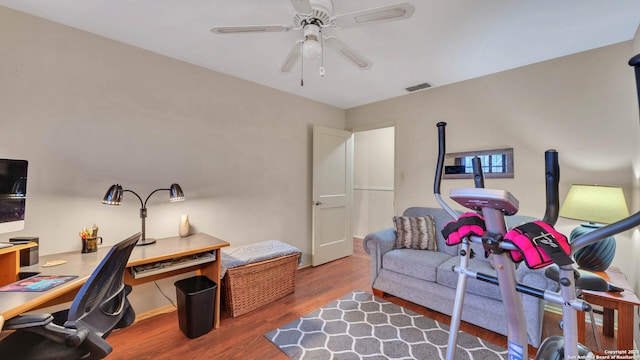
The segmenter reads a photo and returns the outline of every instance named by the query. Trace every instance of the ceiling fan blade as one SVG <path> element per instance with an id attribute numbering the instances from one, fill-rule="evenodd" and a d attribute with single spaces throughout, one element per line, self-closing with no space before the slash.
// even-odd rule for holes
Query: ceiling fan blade
<path id="1" fill-rule="evenodd" d="M 291 49 L 284 62 L 280 69 L 280 72 L 285 73 L 289 73 L 293 68 L 296 63 L 301 56 L 301 46 L 302 40 L 296 42 Z"/>
<path id="2" fill-rule="evenodd" d="M 249 26 L 217 26 L 210 29 L 211 32 L 219 34 L 247 33 L 272 32 L 285 32 L 290 30 L 290 27 L 286 25 L 251 25 Z"/>
<path id="3" fill-rule="evenodd" d="M 311 14 L 313 11 L 311 4 L 309 0 L 291 0 L 291 2 L 296 12 L 302 14 Z"/>
<path id="4" fill-rule="evenodd" d="M 394 21 L 404 19 L 411 17 L 415 10 L 415 7 L 409 3 L 406 2 L 393 5 L 376 8 L 338 15 L 334 18 L 336 26 L 343 28 L 351 27 L 365 24 L 378 23 L 390 21 Z"/>
<path id="5" fill-rule="evenodd" d="M 334 37 L 329 37 L 325 39 L 325 44 L 331 48 L 339 54 L 348 60 L 358 68 L 362 70 L 368 69 L 373 65 L 370 61 L 350 47 L 340 40 Z"/>

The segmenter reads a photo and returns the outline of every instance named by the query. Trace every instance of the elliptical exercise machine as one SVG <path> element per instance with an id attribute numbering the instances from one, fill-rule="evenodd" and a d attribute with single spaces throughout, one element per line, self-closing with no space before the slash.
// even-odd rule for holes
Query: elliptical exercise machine
<path id="1" fill-rule="evenodd" d="M 508 355 L 510 360 L 528 359 L 528 345 L 525 314 L 520 293 L 538 297 L 562 306 L 562 322 L 563 336 L 555 336 L 545 339 L 540 345 L 536 358 L 541 360 L 558 359 L 596 358 L 589 350 L 577 341 L 577 311 L 591 312 L 591 305 L 576 297 L 576 287 L 579 277 L 568 255 L 583 247 L 594 243 L 602 239 L 640 225 L 640 212 L 622 220 L 581 236 L 570 243 L 570 251 L 563 256 L 552 257 L 550 252 L 559 246 L 557 240 L 548 232 L 532 238 L 531 245 L 541 246 L 537 251 L 546 251 L 551 259 L 559 265 L 557 276 L 560 287 L 559 292 L 539 289 L 517 283 L 516 279 L 515 264 L 509 254 L 523 251 L 511 241 L 506 240 L 507 231 L 504 217 L 513 215 L 518 211 L 519 201 L 507 191 L 491 189 L 485 189 L 479 159 L 475 158 L 474 165 L 475 188 L 463 188 L 450 190 L 450 198 L 468 209 L 481 212 L 486 229 L 482 236 L 471 235 L 460 238 L 460 264 L 453 269 L 458 275 L 458 281 L 448 340 L 447 360 L 453 360 L 456 347 L 468 277 L 491 283 L 499 286 L 507 317 Z M 559 170 L 556 151 L 551 150 L 546 152 L 546 164 L 547 208 L 542 223 L 553 225 L 558 218 L 558 188 Z M 481 243 L 486 251 L 493 254 L 497 277 L 470 270 L 468 265 L 471 254 L 471 242 Z M 439 153 L 434 186 L 434 194 L 441 207 L 451 215 L 453 219 L 459 219 L 460 214 L 448 205 L 440 195 L 440 187 L 445 151 L 445 122 L 437 123 L 439 142 Z"/>

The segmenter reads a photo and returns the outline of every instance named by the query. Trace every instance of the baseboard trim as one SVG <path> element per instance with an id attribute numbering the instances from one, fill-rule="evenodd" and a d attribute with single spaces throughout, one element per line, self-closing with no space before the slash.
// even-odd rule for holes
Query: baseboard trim
<path id="1" fill-rule="evenodd" d="M 135 322 L 136 322 L 150 318 L 159 315 L 171 312 L 177 310 L 177 308 L 171 305 L 168 305 L 163 307 L 154 309 L 140 314 L 137 314 L 136 317 Z"/>

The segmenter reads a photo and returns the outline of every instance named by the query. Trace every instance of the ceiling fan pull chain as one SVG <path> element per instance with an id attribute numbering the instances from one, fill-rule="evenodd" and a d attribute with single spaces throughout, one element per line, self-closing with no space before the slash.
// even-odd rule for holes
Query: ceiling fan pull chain
<path id="1" fill-rule="evenodd" d="M 322 28 L 320 28 L 319 33 L 319 39 L 321 50 L 321 65 L 319 69 L 319 75 L 324 78 L 325 72 L 324 61 L 325 57 L 324 46 L 324 38 L 322 32 Z"/>
<path id="2" fill-rule="evenodd" d="M 303 47 L 303 42 L 300 43 L 301 51 L 300 49 L 301 54 L 303 54 L 301 57 L 300 55 L 301 63 L 301 77 L 300 86 L 303 87 L 304 85 L 304 79 L 303 81 L 304 73 L 304 60 Z"/>

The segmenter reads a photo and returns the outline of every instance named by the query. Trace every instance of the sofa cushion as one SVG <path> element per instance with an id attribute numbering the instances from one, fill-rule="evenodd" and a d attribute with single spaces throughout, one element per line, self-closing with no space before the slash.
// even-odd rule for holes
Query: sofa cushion
<path id="1" fill-rule="evenodd" d="M 457 287 L 458 277 L 458 273 L 451 270 L 453 266 L 459 265 L 460 258 L 457 255 L 440 264 L 437 270 L 437 283 L 454 289 Z M 468 292 L 498 300 L 502 299 L 498 285 L 493 285 L 483 281 L 468 277 L 466 291 Z M 469 260 L 469 269 L 473 271 L 480 272 L 489 275 L 496 276 L 496 271 L 494 270 L 489 262 L 483 259 L 483 255 L 478 254 L 476 258 Z"/>
<path id="2" fill-rule="evenodd" d="M 393 219 L 394 226 L 396 230 L 396 248 L 405 248 L 438 251 L 437 246 L 435 224 L 433 217 L 429 216 L 410 217 L 406 216 L 394 216 Z"/>
<path id="3" fill-rule="evenodd" d="M 440 208 L 411 207 L 404 210 L 403 216 L 431 216 L 434 218 L 436 231 L 438 251 L 454 256 L 458 254 L 458 246 L 447 246 L 445 240 L 440 230 L 444 228 L 445 224 L 453 219 L 446 211 Z"/>
<path id="4" fill-rule="evenodd" d="M 451 256 L 447 254 L 439 252 L 410 249 L 395 249 L 385 254 L 382 261 L 382 268 L 387 270 L 428 281 L 435 282 L 437 277 L 437 272 L 438 266 L 450 258 Z"/>

